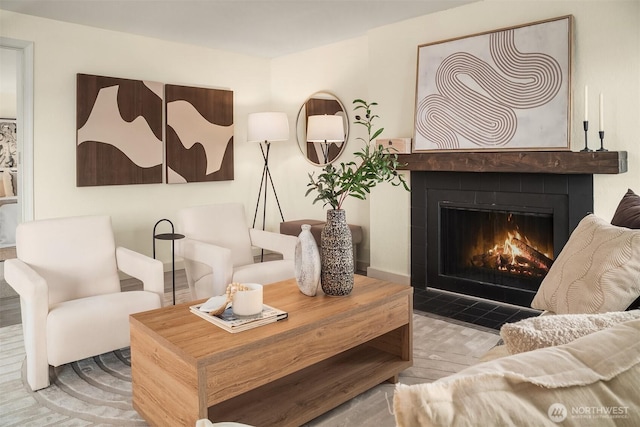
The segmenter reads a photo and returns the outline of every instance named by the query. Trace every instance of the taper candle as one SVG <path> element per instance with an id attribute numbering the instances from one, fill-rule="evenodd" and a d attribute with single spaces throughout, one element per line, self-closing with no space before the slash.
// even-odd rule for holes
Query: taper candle
<path id="1" fill-rule="evenodd" d="M 604 131 L 604 116 L 603 99 L 603 95 L 604 94 L 600 93 L 599 98 L 599 131 Z"/>
<path id="2" fill-rule="evenodd" d="M 589 86 L 585 85 L 584 90 L 584 121 L 588 121 L 588 87 Z"/>

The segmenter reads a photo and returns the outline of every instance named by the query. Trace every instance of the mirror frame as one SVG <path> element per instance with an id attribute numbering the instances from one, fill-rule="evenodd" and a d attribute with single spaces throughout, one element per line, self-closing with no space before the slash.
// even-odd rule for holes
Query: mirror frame
<path id="1" fill-rule="evenodd" d="M 296 137 L 301 154 L 308 162 L 315 166 L 323 167 L 336 161 L 345 150 L 348 140 L 350 128 L 349 117 L 346 108 L 340 99 L 333 93 L 326 91 L 319 91 L 310 95 L 304 102 L 299 109 L 296 121 Z M 307 146 L 315 143 L 307 143 L 306 139 L 307 111 L 307 106 L 310 101 L 316 99 L 330 101 L 317 106 L 317 109 L 321 111 L 335 111 L 330 114 L 337 114 L 342 110 L 345 133 L 344 141 L 339 148 L 335 143 L 330 143 L 330 148 L 329 155 L 331 156 L 328 162 L 315 161 L 316 157 L 309 157 Z M 333 103 L 334 102 L 341 108 L 338 111 Z"/>

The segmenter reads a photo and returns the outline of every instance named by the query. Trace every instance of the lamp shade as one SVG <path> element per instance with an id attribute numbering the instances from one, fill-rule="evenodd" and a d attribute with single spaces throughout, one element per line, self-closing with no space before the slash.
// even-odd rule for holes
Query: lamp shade
<path id="1" fill-rule="evenodd" d="M 341 116 L 329 115 L 314 115 L 308 117 L 307 128 L 307 142 L 343 142 L 345 138 L 343 119 Z"/>
<path id="2" fill-rule="evenodd" d="M 289 127 L 287 113 L 279 112 L 262 112 L 260 113 L 253 113 L 248 115 L 247 134 L 247 142 L 262 142 L 285 141 L 289 140 Z"/>

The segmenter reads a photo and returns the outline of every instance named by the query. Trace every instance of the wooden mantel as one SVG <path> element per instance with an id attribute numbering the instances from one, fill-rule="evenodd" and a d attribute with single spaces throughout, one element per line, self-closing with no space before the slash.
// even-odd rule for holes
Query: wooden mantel
<path id="1" fill-rule="evenodd" d="M 562 174 L 617 174 L 627 172 L 627 151 L 585 152 L 561 151 L 514 151 L 512 152 L 446 152 L 398 154 L 399 163 L 407 164 L 399 169 L 414 171 L 488 172 L 512 172 Z"/>

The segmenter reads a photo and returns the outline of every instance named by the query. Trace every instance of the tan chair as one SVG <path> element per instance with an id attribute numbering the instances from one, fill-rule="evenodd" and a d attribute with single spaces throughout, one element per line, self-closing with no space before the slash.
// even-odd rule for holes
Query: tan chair
<path id="1" fill-rule="evenodd" d="M 297 243 L 297 237 L 289 236 L 248 227 L 243 205 L 234 203 L 184 208 L 178 212 L 177 231 L 185 235 L 185 239 L 177 241 L 177 251 L 184 259 L 187 280 L 193 299 L 201 299 L 224 294 L 228 284 L 234 282 L 267 284 L 295 277 L 294 262 L 295 247 Z M 283 260 L 254 263 L 252 247 L 256 247 L 282 254 Z"/>
<path id="2" fill-rule="evenodd" d="M 19 224 L 16 231 L 17 258 L 5 261 L 5 279 L 20 296 L 22 321 L 27 363 L 27 380 L 33 391 L 49 386 L 49 365 L 56 366 L 130 346 L 129 314 L 162 307 L 164 279 L 162 262 L 115 245 L 110 218 L 106 216 L 83 216 L 33 221 Z M 121 292 L 119 270 L 142 281 L 144 291 Z"/>

